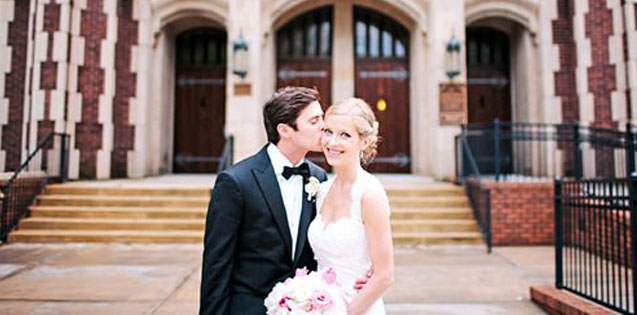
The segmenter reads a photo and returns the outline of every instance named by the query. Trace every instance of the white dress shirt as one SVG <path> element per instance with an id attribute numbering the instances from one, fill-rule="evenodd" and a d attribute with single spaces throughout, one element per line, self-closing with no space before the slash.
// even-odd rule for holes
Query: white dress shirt
<path id="1" fill-rule="evenodd" d="M 303 179 L 302 175 L 293 175 L 288 179 L 282 176 L 284 166 L 293 167 L 292 163 L 284 156 L 274 144 L 270 143 L 267 148 L 267 152 L 270 158 L 271 163 L 278 182 L 287 217 L 287 221 L 288 223 L 292 241 L 292 261 L 294 258 L 301 213 L 302 209 Z M 296 167 L 306 161 L 304 159 L 296 165 L 293 166 Z"/>

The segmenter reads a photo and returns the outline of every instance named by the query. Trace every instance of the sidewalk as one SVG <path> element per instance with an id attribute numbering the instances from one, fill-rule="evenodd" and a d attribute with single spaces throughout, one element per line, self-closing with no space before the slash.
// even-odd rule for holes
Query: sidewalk
<path id="1" fill-rule="evenodd" d="M 78 244 L 45 245 L 33 244 L 10 244 L 0 246 L 0 310 L 5 314 L 196 314 L 198 309 L 198 295 L 200 276 L 201 247 L 196 245 L 152 245 Z M 525 247 L 497 248 L 488 256 L 483 247 L 441 248 L 396 248 L 396 282 L 384 297 L 388 314 L 544 314 L 529 299 L 529 285 L 550 285 L 553 281 L 553 247 Z"/>

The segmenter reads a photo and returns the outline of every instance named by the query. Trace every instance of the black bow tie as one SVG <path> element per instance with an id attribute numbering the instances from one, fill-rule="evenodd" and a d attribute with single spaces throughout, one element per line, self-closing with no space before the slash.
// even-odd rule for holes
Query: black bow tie
<path id="1" fill-rule="evenodd" d="M 303 163 L 297 167 L 292 167 L 284 166 L 282 175 L 286 180 L 290 178 L 293 175 L 300 175 L 304 177 L 302 178 L 306 178 L 310 176 L 310 173 L 309 166 L 307 163 Z"/>

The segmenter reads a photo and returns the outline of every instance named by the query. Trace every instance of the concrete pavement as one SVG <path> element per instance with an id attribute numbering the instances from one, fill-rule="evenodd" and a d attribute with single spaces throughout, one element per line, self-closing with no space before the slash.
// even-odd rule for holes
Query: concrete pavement
<path id="1" fill-rule="evenodd" d="M 0 314 L 197 314 L 198 295 L 201 267 L 201 245 L 48 244 L 10 244 L 0 246 Z M 554 267 L 552 247 L 512 247 L 496 248 L 490 256 L 483 247 L 462 247 L 410 248 L 402 247 L 395 250 L 396 266 L 396 282 L 384 297 L 389 314 L 545 314 L 529 300 L 529 286 L 553 284 Z"/>

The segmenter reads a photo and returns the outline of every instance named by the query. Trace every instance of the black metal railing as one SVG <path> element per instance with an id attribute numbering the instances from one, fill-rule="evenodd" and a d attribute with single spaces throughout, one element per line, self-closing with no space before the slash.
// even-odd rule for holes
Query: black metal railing
<path id="1" fill-rule="evenodd" d="M 455 150 L 456 156 L 456 160 L 460 159 L 466 161 L 468 166 L 466 175 L 463 179 L 465 191 L 469 199 L 473 214 L 487 248 L 488 253 L 491 253 L 492 247 L 491 218 L 490 195 L 490 190 L 483 185 L 481 175 L 466 138 L 462 134 L 456 137 L 456 145 Z M 462 157 L 457 155 L 462 153 Z"/>
<path id="2" fill-rule="evenodd" d="M 47 183 L 56 182 L 62 182 L 68 180 L 68 163 L 70 140 L 70 135 L 58 133 L 49 133 L 39 143 L 17 170 L 12 173 L 7 179 L 2 181 L 0 188 L 2 194 L 0 212 L 0 242 L 6 242 L 9 232 L 16 227 L 20 219 L 28 214 L 28 208 Z"/>
<path id="3" fill-rule="evenodd" d="M 226 139 L 222 153 L 218 164 L 217 173 L 219 173 L 226 169 L 232 165 L 234 160 L 234 139 L 233 135 L 229 135 Z"/>
<path id="4" fill-rule="evenodd" d="M 478 169 L 482 175 L 498 180 L 551 180 L 556 177 L 565 178 L 624 178 L 635 171 L 635 155 L 636 148 L 634 127 L 630 124 L 626 124 L 624 130 L 581 126 L 577 124 L 563 124 L 503 122 L 497 120 L 491 123 L 462 125 L 461 138 L 466 139 Z M 456 177 L 461 178 L 470 175 L 472 171 L 467 159 L 456 159 Z M 467 156 L 464 152 L 461 157 Z"/>
<path id="5" fill-rule="evenodd" d="M 623 179 L 555 180 L 555 246 L 556 288 L 564 289 L 621 313 L 634 314 L 635 310 L 637 274 L 633 273 L 633 267 L 637 262 L 635 246 L 637 227 L 637 174 Z"/>

